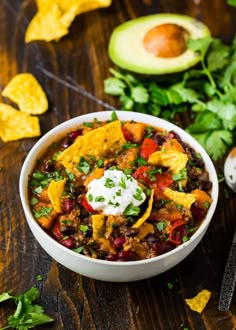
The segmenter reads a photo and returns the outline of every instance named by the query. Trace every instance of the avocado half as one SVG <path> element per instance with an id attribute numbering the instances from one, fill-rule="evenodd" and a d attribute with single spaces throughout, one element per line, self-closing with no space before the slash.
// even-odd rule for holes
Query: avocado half
<path id="1" fill-rule="evenodd" d="M 115 28 L 111 35 L 108 47 L 108 54 L 111 60 L 119 67 L 136 73 L 152 75 L 160 75 L 181 72 L 193 66 L 199 62 L 200 58 L 198 53 L 187 49 L 187 44 L 181 54 L 167 57 L 159 56 L 146 49 L 144 42 L 145 38 L 150 31 L 156 29 L 162 32 L 168 40 L 168 35 L 167 31 L 170 26 L 179 28 L 186 32 L 184 36 L 186 44 L 188 38 L 197 39 L 211 36 L 210 32 L 206 25 L 199 21 L 191 17 L 177 14 L 155 14 L 152 15 L 141 17 L 128 21 Z M 168 42 L 170 50 L 171 51 L 172 36 L 170 36 L 170 40 Z M 175 40 L 175 45 L 182 43 Z M 159 48 L 163 48 L 162 44 Z"/>

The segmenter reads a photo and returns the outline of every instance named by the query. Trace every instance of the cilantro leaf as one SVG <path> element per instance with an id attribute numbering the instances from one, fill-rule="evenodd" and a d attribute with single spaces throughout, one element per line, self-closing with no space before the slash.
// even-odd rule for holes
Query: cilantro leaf
<path id="1" fill-rule="evenodd" d="M 217 160 L 221 158 L 225 153 L 228 147 L 228 146 L 232 144 L 233 138 L 232 133 L 226 130 L 216 130 L 214 131 L 210 131 L 200 134 L 192 134 L 194 138 L 198 140 L 201 145 L 203 146 L 212 158 L 213 160 Z"/>
<path id="2" fill-rule="evenodd" d="M 124 94 L 124 90 L 126 87 L 125 83 L 117 78 L 111 77 L 112 78 L 107 78 L 104 82 L 104 89 L 107 94 L 114 95 L 122 95 Z"/>
<path id="3" fill-rule="evenodd" d="M 14 297 L 10 295 L 10 291 L 8 292 L 6 292 L 0 295 L 0 302 L 2 302 L 10 299 L 14 299 Z"/>
<path id="4" fill-rule="evenodd" d="M 236 0 L 227 0 L 227 4 L 233 6 L 235 6 L 236 8 Z"/>
<path id="5" fill-rule="evenodd" d="M 230 47 L 224 44 L 220 41 L 222 40 L 214 38 L 211 45 L 211 50 L 207 56 L 206 60 L 207 64 L 209 70 L 213 72 L 223 68 L 224 67 L 229 63 L 229 61 Z"/>
<path id="6" fill-rule="evenodd" d="M 198 113 L 198 114 L 193 124 L 189 125 L 186 130 L 188 132 L 191 134 L 203 133 L 209 130 L 213 130 L 218 129 L 221 127 L 221 121 L 217 115 L 209 111 L 205 111 Z"/>
<path id="7" fill-rule="evenodd" d="M 133 87 L 132 90 L 132 97 L 135 102 L 140 103 L 147 103 L 149 98 L 149 96 L 148 92 L 146 88 L 142 86 L 136 86 L 138 87 Z"/>
<path id="8" fill-rule="evenodd" d="M 204 58 L 212 42 L 212 38 L 210 37 L 204 37 L 206 38 L 193 39 L 189 39 L 187 43 L 188 48 L 192 50 L 192 51 L 199 52 L 201 56 L 201 58 Z"/>
<path id="9" fill-rule="evenodd" d="M 32 287 L 31 289 L 20 295 L 11 296 L 8 292 L 4 293 L 0 295 L 0 302 L 10 299 L 14 299 L 17 305 L 16 309 L 14 314 L 8 317 L 8 324 L 3 329 L 14 328 L 12 329 L 24 330 L 31 329 L 39 325 L 54 321 L 51 317 L 45 314 L 43 307 L 37 304 L 33 304 L 35 300 L 39 297 L 39 291 L 36 287 Z"/>

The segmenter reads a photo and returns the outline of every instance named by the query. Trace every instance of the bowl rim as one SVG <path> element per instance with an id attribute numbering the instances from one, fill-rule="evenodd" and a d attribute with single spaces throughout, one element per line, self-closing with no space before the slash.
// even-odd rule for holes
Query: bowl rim
<path id="1" fill-rule="evenodd" d="M 191 245 L 199 236 L 201 241 L 201 235 L 205 234 L 212 219 L 218 202 L 219 188 L 216 170 L 211 159 L 203 147 L 188 133 L 180 127 L 161 118 L 146 114 L 128 111 L 116 110 L 106 110 L 104 111 L 92 112 L 72 118 L 61 123 L 50 130 L 37 141 L 31 149 L 25 159 L 21 169 L 19 181 L 19 190 L 21 203 L 29 226 L 33 226 L 35 230 L 39 231 L 42 236 L 50 243 L 60 250 L 67 253 L 73 257 L 89 262 L 102 265 L 107 265 L 115 267 L 121 267 L 138 266 L 155 262 L 176 254 Z M 96 118 L 100 120 L 110 120 L 113 112 L 115 112 L 119 120 L 134 120 L 138 122 L 148 122 L 148 124 L 153 123 L 153 126 L 164 128 L 168 131 L 172 130 L 177 132 L 183 140 L 191 146 L 194 144 L 193 148 L 199 152 L 203 158 L 206 168 L 209 173 L 212 184 L 211 196 L 213 200 L 205 218 L 199 227 L 189 240 L 183 243 L 172 250 L 161 255 L 151 258 L 133 261 L 111 261 L 91 258 L 78 253 L 65 247 L 50 236 L 36 221 L 31 211 L 28 198 L 28 188 L 25 184 L 26 180 L 28 182 L 29 175 L 34 167 L 36 162 L 43 154 L 47 148 L 51 145 L 53 140 L 56 142 L 61 137 L 65 136 L 65 134 L 81 123 L 90 121 Z M 39 244 L 41 243 L 36 239 Z M 57 137 L 55 138 L 55 133 Z M 191 142 L 185 140 L 187 139 Z"/>

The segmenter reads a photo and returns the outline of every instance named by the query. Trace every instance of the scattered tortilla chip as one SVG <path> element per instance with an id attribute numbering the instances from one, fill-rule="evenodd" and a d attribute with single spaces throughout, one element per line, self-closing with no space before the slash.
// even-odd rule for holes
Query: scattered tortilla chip
<path id="1" fill-rule="evenodd" d="M 168 167 L 173 174 L 179 173 L 184 167 L 185 169 L 188 160 L 188 156 L 184 153 L 173 150 L 161 150 L 155 152 L 151 154 L 148 160 L 148 163 L 152 165 L 158 165 Z"/>
<path id="2" fill-rule="evenodd" d="M 177 204 L 181 205 L 188 209 L 190 209 L 192 204 L 195 202 L 196 198 L 196 196 L 190 193 L 187 193 L 175 191 L 170 189 L 171 188 L 167 188 L 164 190 L 164 194 Z"/>
<path id="3" fill-rule="evenodd" d="M 110 157 L 120 150 L 126 141 L 123 135 L 121 128 L 121 124 L 118 120 L 105 125 L 93 130 L 82 136 L 78 137 L 76 141 L 69 147 L 62 152 L 58 158 L 58 159 L 63 165 L 66 168 L 74 174 L 81 175 L 81 172 L 75 166 L 78 165 L 81 158 L 82 157 L 94 156 L 96 160 L 100 158 Z"/>
<path id="4" fill-rule="evenodd" d="M 186 302 L 190 308 L 194 311 L 199 312 L 197 313 L 202 313 L 202 312 L 206 306 L 211 296 L 211 292 L 205 289 L 198 293 L 198 295 L 190 299 L 185 299 Z"/>
<path id="5" fill-rule="evenodd" d="M 105 230 L 105 215 L 101 214 L 96 214 L 91 216 L 92 220 L 93 235 L 93 239 L 98 240 L 96 239 L 100 239 L 103 235 Z"/>
<path id="6" fill-rule="evenodd" d="M 60 181 L 56 181 L 52 180 L 49 185 L 48 188 L 48 195 L 52 205 L 53 205 L 54 210 L 59 213 L 63 212 L 62 211 L 62 201 L 61 196 L 63 193 L 65 187 L 66 181 L 66 179 L 64 179 Z"/>
<path id="7" fill-rule="evenodd" d="M 29 24 L 26 31 L 25 38 L 25 42 L 28 43 L 35 40 L 43 40 L 45 41 L 58 40 L 69 32 L 68 28 L 71 23 L 67 26 L 63 24 L 63 17 L 62 13 L 59 8 L 56 4 L 51 4 L 50 8 L 44 7 L 38 11 Z M 75 15 L 71 20 L 72 22 Z"/>
<path id="8" fill-rule="evenodd" d="M 84 12 L 102 7 L 107 7 L 111 5 L 111 0 L 73 0 L 69 1 L 63 0 L 37 0 L 38 11 L 29 24 L 26 31 L 25 40 L 26 43 L 36 40 L 42 40 L 47 41 L 58 40 L 64 36 L 69 33 L 69 28 L 76 16 Z"/>
<path id="9" fill-rule="evenodd" d="M 132 227 L 133 228 L 138 228 L 147 220 L 151 213 L 153 201 L 154 194 L 154 190 L 152 189 L 150 197 L 148 202 L 148 206 L 145 212 L 144 213 L 137 221 Z"/>
<path id="10" fill-rule="evenodd" d="M 44 113 L 48 108 L 48 103 L 47 98 L 42 88 L 36 79 L 32 74 L 28 73 L 21 73 L 14 76 L 4 89 L 2 93 L 3 96 L 8 98 L 18 105 L 19 109 L 23 112 L 30 114 L 36 115 Z"/>
<path id="11" fill-rule="evenodd" d="M 40 131 L 39 119 L 28 114 L 21 112 L 6 104 L 0 103 L 0 136 L 4 142 L 7 142 L 17 140 L 24 138 L 35 137 L 40 136 L 41 132 Z"/>

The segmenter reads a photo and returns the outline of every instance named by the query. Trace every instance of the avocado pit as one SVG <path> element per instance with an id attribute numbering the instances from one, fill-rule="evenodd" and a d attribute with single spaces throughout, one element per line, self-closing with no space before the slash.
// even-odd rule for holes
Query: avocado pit
<path id="1" fill-rule="evenodd" d="M 144 47 L 148 52 L 153 54 L 159 57 L 165 58 L 169 58 L 178 57 L 186 51 L 187 47 L 187 40 L 189 36 L 188 31 L 181 26 L 171 23 L 167 23 L 156 26 L 148 31 L 145 35 L 143 39 L 143 43 Z"/>

